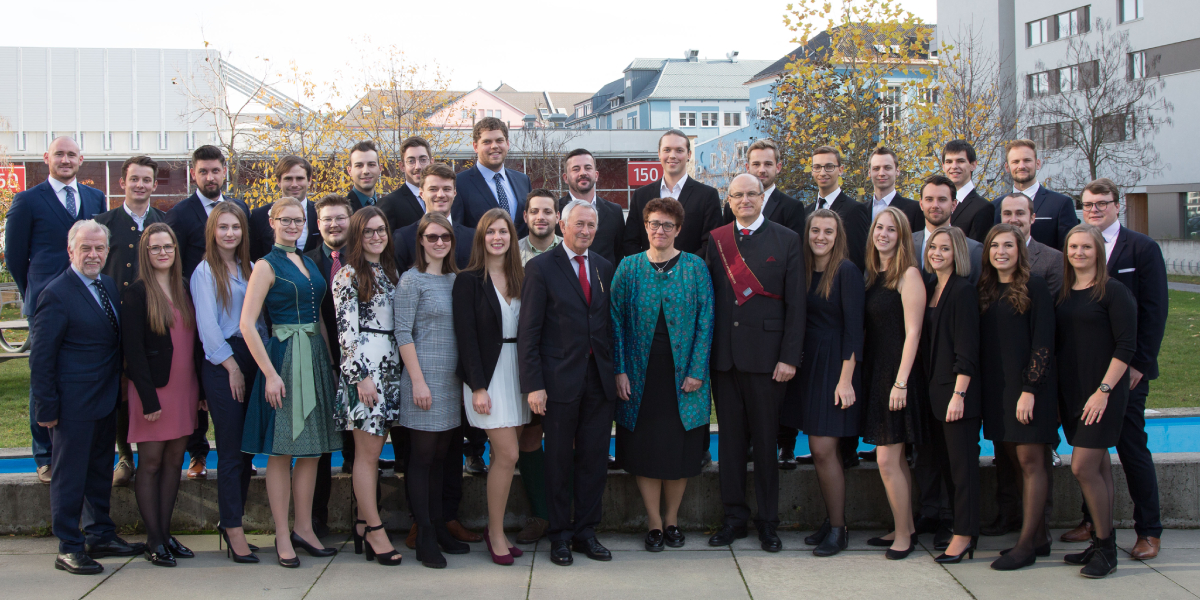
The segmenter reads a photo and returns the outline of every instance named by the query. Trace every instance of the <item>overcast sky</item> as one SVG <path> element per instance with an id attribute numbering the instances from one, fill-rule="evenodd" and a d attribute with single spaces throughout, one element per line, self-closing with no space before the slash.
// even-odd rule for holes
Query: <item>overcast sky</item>
<path id="1" fill-rule="evenodd" d="M 570 2 L 484 2 L 480 0 L 367 2 L 287 2 L 256 0 L 220 0 L 172 2 L 118 0 L 58 0 L 45 5 L 38 2 L 9 3 L 4 12 L 7 24 L 0 44 L 11 46 L 202 48 L 205 41 L 228 55 L 233 64 L 259 74 L 262 57 L 282 65 L 293 59 L 319 81 L 334 80 L 357 58 L 354 41 L 368 35 L 373 45 L 397 45 L 415 63 L 438 63 L 451 79 L 451 89 L 473 89 L 479 80 L 489 90 L 503 81 L 521 91 L 592 92 L 618 77 L 633 58 L 680 58 L 688 47 L 698 49 L 702 58 L 719 58 L 736 49 L 744 60 L 775 60 L 796 47 L 782 19 L 787 3 L 779 0 L 664 2 L 625 0 Z M 902 4 L 927 22 L 935 21 L 937 0 L 907 0 Z"/>

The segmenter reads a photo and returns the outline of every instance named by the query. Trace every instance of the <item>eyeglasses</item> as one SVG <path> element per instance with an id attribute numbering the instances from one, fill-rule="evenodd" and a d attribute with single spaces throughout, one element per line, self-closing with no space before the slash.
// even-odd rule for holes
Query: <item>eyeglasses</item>
<path id="1" fill-rule="evenodd" d="M 340 225 L 344 225 L 348 223 L 349 217 L 343 216 L 336 217 L 323 217 L 319 219 L 320 224 L 328 225 L 332 223 L 336 223 Z"/>
<path id="2" fill-rule="evenodd" d="M 661 230 L 667 233 L 674 231 L 677 227 L 675 223 L 671 222 L 651 221 L 646 221 L 647 224 L 652 231 L 656 231 Z"/>
<path id="3" fill-rule="evenodd" d="M 444 234 L 424 234 L 425 239 L 428 243 L 433 244 L 440 242 L 447 243 L 451 242 L 453 239 L 453 235 L 448 233 Z"/>
<path id="4" fill-rule="evenodd" d="M 363 237 L 368 238 L 381 237 L 386 239 L 388 231 L 386 227 L 373 228 L 375 229 L 367 228 L 363 230 Z"/>
<path id="5" fill-rule="evenodd" d="M 149 246 L 148 250 L 151 255 L 156 255 L 164 253 L 170 254 L 175 252 L 176 246 L 172 244 L 168 244 L 166 245 L 161 245 Z"/>
<path id="6" fill-rule="evenodd" d="M 840 167 L 840 165 L 834 164 L 827 164 L 823 165 L 812 165 L 812 172 L 816 173 L 821 172 L 831 173 Z"/>
<path id="7" fill-rule="evenodd" d="M 748 198 L 752 199 L 763 196 L 763 192 L 746 192 L 744 193 L 739 193 L 731 194 L 727 197 L 731 200 L 740 200 L 744 198 Z"/>
<path id="8" fill-rule="evenodd" d="M 307 221 L 303 218 L 289 218 L 285 217 L 283 218 L 273 219 L 277 222 L 286 227 L 289 227 L 297 225 L 303 225 Z"/>
<path id="9" fill-rule="evenodd" d="M 1115 203 L 1115 201 L 1108 201 L 1083 202 L 1082 205 L 1084 211 L 1093 211 L 1102 212 L 1106 210 L 1108 206 Z"/>

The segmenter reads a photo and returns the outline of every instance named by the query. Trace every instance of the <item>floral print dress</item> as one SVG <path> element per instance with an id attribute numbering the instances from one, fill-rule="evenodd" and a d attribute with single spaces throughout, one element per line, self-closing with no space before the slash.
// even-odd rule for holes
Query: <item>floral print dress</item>
<path id="1" fill-rule="evenodd" d="M 364 302 L 359 297 L 355 269 L 349 265 L 343 266 L 333 278 L 333 296 L 337 326 L 337 336 L 342 352 L 340 386 L 335 407 L 335 423 L 339 430 L 358 429 L 374 435 L 385 436 L 398 417 L 400 398 L 399 382 L 402 363 L 393 333 L 393 305 L 396 287 L 385 275 L 379 264 L 372 262 L 377 288 L 370 301 Z M 367 377 L 373 378 L 379 399 L 371 409 L 359 401 L 356 385 Z"/>

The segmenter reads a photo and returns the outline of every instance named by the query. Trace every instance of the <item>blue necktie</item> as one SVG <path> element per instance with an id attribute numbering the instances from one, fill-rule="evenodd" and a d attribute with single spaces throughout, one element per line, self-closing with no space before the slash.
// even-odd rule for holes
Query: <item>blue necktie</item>
<path id="1" fill-rule="evenodd" d="M 64 188 L 66 193 L 66 210 L 72 217 L 76 217 L 76 210 L 75 193 L 74 188 L 68 186 Z"/>
<path id="2" fill-rule="evenodd" d="M 498 204 L 498 206 L 506 212 L 511 214 L 511 212 L 507 196 L 503 184 L 503 178 L 500 173 L 496 173 L 493 178 L 496 185 L 496 189 Z"/>
<path id="3" fill-rule="evenodd" d="M 118 323 L 114 311 L 107 294 L 100 280 L 98 278 L 91 283 L 96 289 L 107 318 L 115 331 L 119 331 Z"/>

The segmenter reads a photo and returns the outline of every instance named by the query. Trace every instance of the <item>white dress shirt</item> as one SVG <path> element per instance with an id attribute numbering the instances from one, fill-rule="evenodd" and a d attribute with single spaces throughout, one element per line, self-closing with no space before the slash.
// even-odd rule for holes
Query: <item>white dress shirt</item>
<path id="1" fill-rule="evenodd" d="M 969 194 L 973 191 L 975 187 L 973 181 L 969 180 L 964 186 L 956 190 L 956 199 L 960 202 L 964 200 L 968 194 Z"/>
<path id="2" fill-rule="evenodd" d="M 63 205 L 65 210 L 67 207 L 66 203 L 67 195 L 65 190 L 68 186 L 74 191 L 75 205 L 75 212 L 67 211 L 74 217 L 78 216 L 81 204 L 81 198 L 79 192 L 77 179 L 73 179 L 68 183 L 64 183 L 50 176 L 48 181 L 56 195 L 58 199 Z"/>
<path id="3" fill-rule="evenodd" d="M 585 275 L 591 285 L 590 260 L 590 256 L 588 250 L 585 249 L 584 253 L 580 254 L 573 252 L 569 246 L 563 243 L 563 247 L 566 253 L 573 272 L 578 276 L 579 264 L 575 259 L 576 256 L 582 256 L 586 259 L 584 261 Z"/>
<path id="4" fill-rule="evenodd" d="M 765 218 L 761 211 L 756 220 L 749 225 L 745 226 L 735 220 L 734 224 L 739 234 L 744 229 L 746 229 L 753 233 L 765 223 Z"/>
<path id="5" fill-rule="evenodd" d="M 1035 180 L 1033 184 L 1028 188 L 1024 190 L 1018 190 L 1014 187 L 1012 192 L 1017 192 L 1021 193 L 1025 195 L 1032 200 L 1036 197 L 1037 193 L 1040 189 L 1040 182 Z"/>
<path id="6" fill-rule="evenodd" d="M 300 200 L 302 213 L 305 219 L 300 236 L 296 242 L 296 248 L 302 252 L 306 250 L 305 245 L 309 236 L 310 224 L 307 218 L 308 212 L 308 206 L 309 200 L 306 198 Z"/>
<path id="7" fill-rule="evenodd" d="M 681 193 L 682 189 L 688 178 L 685 173 L 678 182 L 672 187 L 668 188 L 665 182 L 665 177 L 661 180 L 660 187 L 660 197 L 670 197 L 678 200 Z"/>
<path id="8" fill-rule="evenodd" d="M 221 193 L 216 200 L 211 199 L 197 191 L 196 194 L 201 201 L 207 216 L 210 215 L 216 203 L 226 201 Z"/>
<path id="9" fill-rule="evenodd" d="M 1105 242 L 1106 263 L 1110 258 L 1119 234 L 1121 226 L 1119 221 L 1115 221 L 1110 226 L 1101 232 Z"/>
<path id="10" fill-rule="evenodd" d="M 144 213 L 140 216 L 132 211 L 127 203 L 123 203 L 122 206 L 125 211 L 134 221 L 139 231 L 144 231 L 144 222 L 149 210 L 149 204 Z"/>
<path id="11" fill-rule="evenodd" d="M 893 191 L 882 198 L 874 199 L 872 201 L 872 221 L 881 212 L 886 208 L 890 206 L 890 204 L 897 194 L 896 190 L 894 188 Z"/>
<path id="12" fill-rule="evenodd" d="M 423 212 L 427 211 L 426 210 L 425 203 L 421 196 L 421 191 L 419 187 L 415 186 L 410 182 L 406 181 L 405 184 L 410 190 L 417 199 L 420 206 Z"/>
<path id="13" fill-rule="evenodd" d="M 773 184 L 763 192 L 763 200 L 761 208 L 761 213 L 765 215 L 766 211 L 767 204 L 773 191 L 776 189 L 776 185 Z"/>
<path id="14" fill-rule="evenodd" d="M 841 192 L 840 187 L 838 187 L 826 197 L 818 196 L 817 205 L 818 209 L 822 208 L 829 209 L 833 201 L 835 201 Z M 824 206 L 821 205 L 822 201 L 824 201 Z"/>

